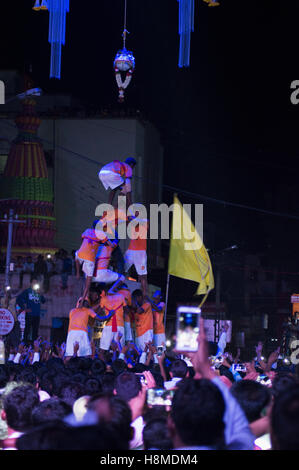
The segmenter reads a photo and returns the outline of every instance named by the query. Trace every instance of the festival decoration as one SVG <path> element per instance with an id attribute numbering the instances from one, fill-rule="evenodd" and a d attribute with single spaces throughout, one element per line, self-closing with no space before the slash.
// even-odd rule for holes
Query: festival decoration
<path id="1" fill-rule="evenodd" d="M 69 12 L 69 0 L 41 0 L 36 0 L 32 10 L 38 11 L 41 10 L 49 10 L 49 34 L 48 39 L 51 46 L 50 76 L 50 78 L 55 78 L 60 79 L 61 75 L 61 53 L 62 47 L 65 43 L 66 19 L 66 13 Z"/>
<path id="2" fill-rule="evenodd" d="M 180 68 L 185 67 L 189 67 L 190 63 L 190 52 L 191 34 L 194 30 L 194 0 L 178 0 L 179 4 L 179 33 L 180 37 L 179 60 L 179 64 L 178 64 Z"/>
<path id="3" fill-rule="evenodd" d="M 114 66 L 115 76 L 119 91 L 119 102 L 124 102 L 124 93 L 129 84 L 130 84 L 135 67 L 135 59 L 132 52 L 126 49 L 126 37 L 129 32 L 127 31 L 126 27 L 127 5 L 127 0 L 125 0 L 125 9 L 124 30 L 122 35 L 123 39 L 123 49 L 119 50 L 116 55 L 114 62 Z M 124 81 L 121 74 L 125 74 L 125 79 Z"/>
<path id="4" fill-rule="evenodd" d="M 1 217 L 8 212 L 9 208 L 13 208 L 19 219 L 26 222 L 16 226 L 14 230 L 14 250 L 21 252 L 32 252 L 36 250 L 50 252 L 54 252 L 55 221 L 52 183 L 49 177 L 43 147 L 37 134 L 41 121 L 36 111 L 36 101 L 32 98 L 27 98 L 22 101 L 23 108 L 20 114 L 16 117 L 15 121 L 19 132 L 15 139 L 12 143 L 0 185 L 0 209 Z M 5 249 L 7 230 L 3 228 L 1 235 L 1 248 Z M 32 88 L 32 84 L 27 84 L 27 88 Z"/>
<path id="5" fill-rule="evenodd" d="M 195 10 L 194 0 L 177 0 L 179 3 L 179 33 L 180 37 L 179 58 L 179 62 L 178 64 L 180 68 L 189 67 L 190 63 L 190 56 L 191 34 L 194 30 L 194 8 Z M 215 7 L 221 4 L 216 0 L 203 0 L 210 7 Z"/>

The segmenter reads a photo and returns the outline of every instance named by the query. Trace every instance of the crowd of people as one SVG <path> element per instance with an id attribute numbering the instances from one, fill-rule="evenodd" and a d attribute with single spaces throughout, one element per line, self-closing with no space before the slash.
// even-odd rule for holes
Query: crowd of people
<path id="1" fill-rule="evenodd" d="M 25 257 L 20 255 L 12 258 L 10 264 L 13 266 L 12 273 L 19 276 L 18 290 L 23 288 L 23 283 L 24 275 L 28 275 L 31 283 L 33 278 L 42 283 L 44 293 L 47 293 L 49 289 L 49 284 L 51 276 L 60 275 L 62 283 L 61 284 L 62 289 L 66 289 L 68 285 L 68 277 L 75 274 L 76 267 L 75 266 L 75 249 L 70 254 L 64 249 L 60 249 L 53 255 L 49 253 L 45 255 L 40 254 L 35 257 L 30 255 Z M 5 257 L 0 255 L 0 273 L 4 273 L 6 260 Z"/>
<path id="2" fill-rule="evenodd" d="M 137 236 L 133 237 L 124 256 L 120 250 L 116 231 L 111 235 L 106 213 L 98 228 L 98 220 L 83 232 L 81 246 L 70 256 L 62 249 L 52 260 L 40 256 L 34 265 L 29 257 L 24 264 L 20 258 L 17 263 L 22 286 L 22 273 L 31 273 L 31 286 L 15 298 L 16 308 L 26 313 L 26 325 L 23 341 L 19 341 L 15 328 L 6 339 L 6 361 L 0 365 L 0 448 L 6 450 L 164 450 L 169 452 L 177 450 L 278 450 L 299 449 L 299 391 L 297 375 L 293 365 L 281 362 L 278 348 L 270 354 L 267 360 L 263 357 L 263 344 L 259 343 L 247 358 L 244 352 L 228 350 L 226 341 L 228 325 L 224 325 L 217 345 L 206 340 L 204 318 L 200 319 L 197 351 L 189 352 L 175 350 L 175 342 L 167 342 L 165 334 L 165 307 L 161 291 L 157 290 L 150 296 L 148 292 L 146 261 L 146 236 L 148 225 L 136 211 L 124 219 L 125 223 L 134 220 Z M 84 275 L 85 283 L 82 294 L 69 313 L 68 331 L 64 342 L 55 342 L 38 336 L 41 303 L 46 300 L 35 285 L 42 278 L 45 292 L 50 273 L 64 275 L 63 287 L 69 274 Z M 117 191 L 126 198 L 127 205 L 131 203 L 131 180 L 136 161 L 130 157 L 124 163 L 115 161 L 101 169 L 99 177 L 108 192 L 111 205 Z M 126 283 L 126 274 L 134 264 L 141 286 L 131 292 Z M 121 219 L 119 211 L 116 218 Z"/>
<path id="3" fill-rule="evenodd" d="M 274 351 L 266 361 L 262 356 L 261 343 L 249 358 L 238 357 L 226 350 L 214 357 L 206 339 L 204 322 L 201 318 L 197 352 L 183 353 L 166 347 L 161 354 L 152 342 L 148 342 L 142 352 L 132 340 L 121 346 L 121 335 L 116 336 L 108 351 L 98 351 L 93 340 L 90 356 L 78 356 L 80 345 L 74 342 L 72 356 L 66 355 L 66 344 L 52 344 L 39 337 L 31 346 L 21 343 L 16 350 L 11 348 L 7 362 L 0 366 L 0 436 L 2 449 L 29 450 L 160 450 L 274 450 L 299 449 L 299 396 L 298 379 L 291 369 L 283 367 L 278 358 L 278 351 Z M 241 359 L 246 369 L 241 369 Z"/>

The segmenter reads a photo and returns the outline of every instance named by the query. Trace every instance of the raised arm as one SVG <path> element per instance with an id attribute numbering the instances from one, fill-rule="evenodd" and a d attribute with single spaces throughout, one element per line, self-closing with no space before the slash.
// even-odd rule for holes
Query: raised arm
<path id="1" fill-rule="evenodd" d="M 100 321 L 106 321 L 110 319 L 115 313 L 115 310 L 110 310 L 108 314 L 106 316 L 105 314 L 105 310 L 102 308 L 100 306 L 97 310 L 97 312 L 94 312 L 96 316 L 95 318 L 96 318 Z"/>
<path id="2" fill-rule="evenodd" d="M 208 344 L 204 329 L 204 321 L 201 317 L 200 322 L 200 331 L 198 339 L 199 344 L 197 353 L 188 354 L 191 359 L 196 374 L 195 378 L 205 378 L 212 381 L 221 390 L 225 403 L 226 407 L 224 416 L 226 445 L 229 450 L 252 450 L 254 443 L 254 437 L 250 429 L 249 424 L 239 404 L 230 392 L 228 387 L 222 382 L 210 365 L 208 353 Z"/>

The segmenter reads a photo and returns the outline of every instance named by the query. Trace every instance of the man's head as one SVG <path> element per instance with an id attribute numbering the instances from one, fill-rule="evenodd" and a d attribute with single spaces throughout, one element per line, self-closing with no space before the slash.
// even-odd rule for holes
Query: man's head
<path id="1" fill-rule="evenodd" d="M 103 284 L 102 286 L 101 284 L 100 295 L 101 297 L 105 297 L 105 296 L 109 295 L 109 290 L 111 289 L 112 285 L 113 284 Z"/>
<path id="2" fill-rule="evenodd" d="M 169 435 L 169 431 L 167 425 L 167 419 L 161 418 L 157 418 L 149 421 L 145 426 L 143 430 L 143 434 L 144 450 L 153 449 L 169 450 L 172 449 L 172 442 Z"/>
<path id="3" fill-rule="evenodd" d="M 90 308 L 90 305 L 88 300 L 86 299 L 83 300 L 81 296 L 76 303 L 76 308 Z"/>
<path id="4" fill-rule="evenodd" d="M 95 302 L 99 300 L 100 299 L 100 295 L 98 291 L 96 289 L 92 288 L 91 287 L 89 293 L 89 297 L 91 301 L 91 302 Z"/>
<path id="5" fill-rule="evenodd" d="M 123 437 L 116 429 L 103 423 L 98 425 L 74 426 L 70 426 L 63 422 L 54 422 L 34 428 L 31 432 L 26 433 L 19 438 L 16 445 L 18 450 L 56 450 L 60 451 L 65 450 L 86 451 L 91 450 L 95 451 L 118 450 L 129 450 L 128 442 Z"/>
<path id="6" fill-rule="evenodd" d="M 138 376 L 131 372 L 123 372 L 116 377 L 114 386 L 115 394 L 120 398 L 128 402 L 132 399 L 138 396 L 138 395 L 142 389 L 141 382 L 139 376 Z"/>
<path id="7" fill-rule="evenodd" d="M 84 385 L 86 389 L 86 392 L 88 396 L 92 396 L 100 392 L 102 388 L 101 385 L 101 381 L 97 377 L 93 377 L 89 376 L 85 379 Z"/>
<path id="8" fill-rule="evenodd" d="M 57 398 L 50 398 L 41 402 L 33 408 L 32 415 L 33 424 L 36 426 L 37 425 L 49 423 L 50 421 L 54 421 L 61 420 L 72 412 L 72 407 L 61 400 Z"/>
<path id="9" fill-rule="evenodd" d="M 111 365 L 111 368 L 115 375 L 118 375 L 128 369 L 127 368 L 126 362 L 121 359 L 117 359 L 113 361 Z"/>
<path id="10" fill-rule="evenodd" d="M 153 299 L 155 303 L 159 303 L 160 302 L 162 298 L 162 294 L 160 290 L 156 290 L 153 294 Z"/>
<path id="11" fill-rule="evenodd" d="M 84 384 L 74 381 L 67 381 L 62 384 L 61 390 L 60 388 L 59 398 L 72 407 L 73 405 L 77 399 L 85 395 L 86 395 L 86 390 Z"/>
<path id="12" fill-rule="evenodd" d="M 91 374 L 95 376 L 98 376 L 105 373 L 106 369 L 106 363 L 100 359 L 98 358 L 97 358 L 92 361 L 92 362 L 90 370 L 91 370 Z"/>
<path id="13" fill-rule="evenodd" d="M 184 361 L 180 359 L 177 359 L 172 362 L 172 363 L 169 370 L 171 377 L 182 378 L 182 379 L 186 377 L 188 372 L 188 367 L 185 361 Z"/>
<path id="14" fill-rule="evenodd" d="M 251 372 L 255 371 L 255 363 L 254 354 L 253 354 L 250 352 L 245 353 L 245 351 L 242 356 L 243 362 L 246 368 L 246 372 L 247 374 Z"/>
<path id="15" fill-rule="evenodd" d="M 292 373 L 288 372 L 277 372 L 272 382 L 271 392 L 274 399 L 280 395 L 280 394 L 284 394 L 289 388 L 294 386 L 298 386 L 298 380 Z"/>
<path id="16" fill-rule="evenodd" d="M 87 409 L 94 412 L 98 416 L 100 424 L 103 422 L 112 429 L 121 434 L 128 443 L 132 438 L 132 427 L 131 429 L 132 414 L 131 410 L 126 401 L 115 395 L 105 394 L 102 393 L 91 397 L 87 405 Z"/>
<path id="17" fill-rule="evenodd" d="M 138 289 L 137 289 L 133 291 L 132 296 L 134 299 L 138 304 L 142 304 L 143 302 L 143 295 L 142 290 Z"/>
<path id="18" fill-rule="evenodd" d="M 22 367 L 17 373 L 15 377 L 15 381 L 22 383 L 30 384 L 34 386 L 36 386 L 38 382 L 38 378 L 32 366 L 28 366 L 26 367 Z"/>
<path id="19" fill-rule="evenodd" d="M 168 423 L 171 437 L 173 441 L 174 447 L 191 446 L 200 446 L 217 447 L 223 444 L 225 427 L 223 419 L 225 410 L 225 403 L 221 391 L 210 381 L 205 379 L 197 380 L 187 378 L 180 382 L 173 398 L 171 414 Z"/>
<path id="20" fill-rule="evenodd" d="M 255 421 L 261 417 L 261 414 L 265 407 L 269 404 L 270 400 L 270 393 L 269 389 L 265 386 L 255 381 L 251 380 L 241 380 L 237 382 L 234 382 L 230 390 L 232 394 L 236 399 L 244 412 L 249 422 L 251 423 Z"/>
<path id="21" fill-rule="evenodd" d="M 299 450 L 299 390 L 297 385 L 287 389 L 286 391 L 275 398 L 271 412 L 270 425 L 270 430 L 272 446 L 273 450 Z"/>
<path id="22" fill-rule="evenodd" d="M 115 377 L 114 373 L 109 372 L 105 372 L 101 378 L 101 380 L 102 392 L 108 394 L 113 394 L 115 391 L 114 385 L 115 383 Z"/>
<path id="23" fill-rule="evenodd" d="M 132 157 L 128 157 L 125 161 L 126 165 L 127 164 L 133 168 L 137 165 L 137 161 Z"/>
<path id="24" fill-rule="evenodd" d="M 16 431 L 25 431 L 32 426 L 32 411 L 39 403 L 39 395 L 37 389 L 31 385 L 20 385 L 13 389 L 3 400 L 3 408 L 1 416 L 3 420 L 5 420 L 10 428 Z"/>

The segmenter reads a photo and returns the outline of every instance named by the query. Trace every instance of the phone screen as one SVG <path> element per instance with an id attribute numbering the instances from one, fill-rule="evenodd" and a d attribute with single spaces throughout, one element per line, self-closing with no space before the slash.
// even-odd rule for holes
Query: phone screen
<path id="1" fill-rule="evenodd" d="M 145 384 L 146 385 L 147 385 L 147 381 L 144 375 L 140 373 L 136 373 L 135 376 L 136 374 L 139 378 L 141 383 Z"/>
<path id="2" fill-rule="evenodd" d="M 153 406 L 171 406 L 174 393 L 174 390 L 158 389 L 153 388 L 147 390 L 147 404 Z"/>
<path id="3" fill-rule="evenodd" d="M 264 375 L 263 376 L 262 374 L 257 377 L 256 381 L 262 384 L 262 385 L 271 386 L 272 382 L 270 378 L 268 376 Z"/>
<path id="4" fill-rule="evenodd" d="M 179 351 L 197 351 L 198 347 L 197 339 L 199 332 L 199 322 L 201 311 L 201 309 L 196 307 L 190 307 L 186 306 L 184 307 L 179 307 L 177 310 L 176 342 L 176 349 Z"/>
<path id="5" fill-rule="evenodd" d="M 232 367 L 234 372 L 241 372 L 246 373 L 246 366 L 243 364 L 233 364 Z"/>

